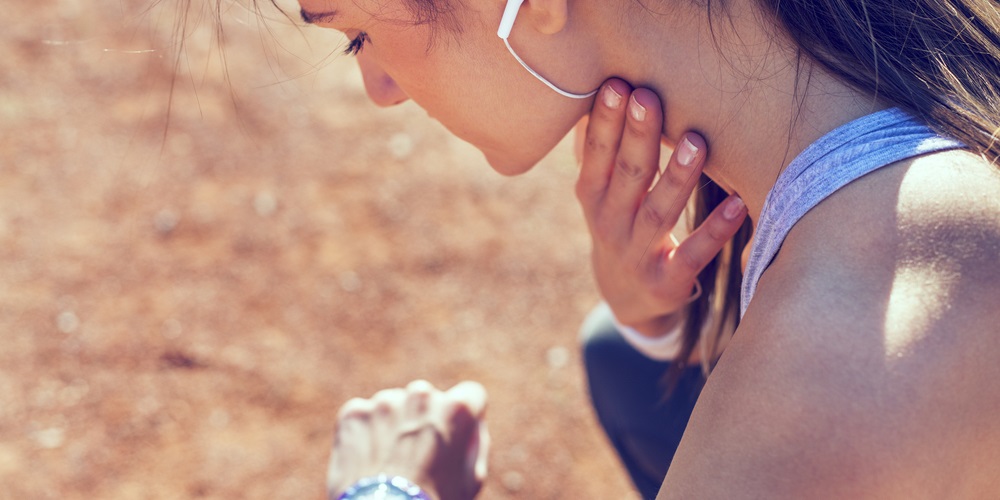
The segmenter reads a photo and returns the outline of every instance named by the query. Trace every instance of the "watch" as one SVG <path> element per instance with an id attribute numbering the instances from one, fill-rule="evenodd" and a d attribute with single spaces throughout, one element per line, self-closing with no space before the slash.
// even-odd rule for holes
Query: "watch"
<path id="1" fill-rule="evenodd" d="M 382 475 L 363 478 L 351 486 L 336 499 L 338 500 L 432 500 L 419 486 L 400 476 Z"/>

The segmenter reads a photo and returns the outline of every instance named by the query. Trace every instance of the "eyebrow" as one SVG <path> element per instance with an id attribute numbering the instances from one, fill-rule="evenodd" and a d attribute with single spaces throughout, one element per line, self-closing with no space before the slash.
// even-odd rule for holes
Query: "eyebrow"
<path id="1" fill-rule="evenodd" d="M 305 23 L 313 24 L 332 21 L 338 14 L 337 10 L 321 12 L 310 12 L 303 8 L 300 12 L 301 17 Z"/>

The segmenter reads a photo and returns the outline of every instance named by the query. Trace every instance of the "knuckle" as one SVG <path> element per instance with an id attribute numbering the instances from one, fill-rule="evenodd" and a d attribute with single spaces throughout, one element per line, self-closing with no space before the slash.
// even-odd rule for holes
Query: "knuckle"
<path id="1" fill-rule="evenodd" d="M 614 146 L 606 141 L 605 141 L 593 134 L 588 134 L 585 139 L 584 143 L 586 151 L 593 154 L 604 155 L 614 150 Z"/>
<path id="2" fill-rule="evenodd" d="M 615 162 L 615 169 L 624 177 L 628 179 L 641 179 L 645 177 L 649 170 L 649 169 L 642 165 L 634 163 L 620 155 Z"/>
<path id="3" fill-rule="evenodd" d="M 708 236 L 711 240 L 717 243 L 724 243 L 731 237 L 731 233 L 726 226 L 719 224 L 707 224 L 705 229 Z"/>
<path id="4" fill-rule="evenodd" d="M 662 181 L 664 181 L 672 188 L 677 190 L 682 189 L 687 184 L 691 177 L 691 174 L 684 175 L 675 168 L 666 168 L 662 176 Z"/>
<path id="5" fill-rule="evenodd" d="M 675 252 L 675 258 L 679 260 L 680 264 L 689 270 L 695 272 L 697 272 L 701 270 L 705 263 L 697 256 L 688 251 L 682 249 Z"/>
<path id="6" fill-rule="evenodd" d="M 407 395 L 406 390 L 399 388 L 381 390 L 371 398 L 372 406 L 372 414 L 382 417 L 388 416 L 401 411 L 405 403 Z"/>
<path id="7" fill-rule="evenodd" d="M 361 398 L 352 398 L 342 405 L 338 414 L 338 420 L 342 421 L 352 419 L 366 420 L 371 417 L 373 407 L 373 403 L 369 400 Z"/>
<path id="8" fill-rule="evenodd" d="M 436 390 L 432 384 L 425 380 L 421 379 L 419 380 L 415 380 L 408 384 L 406 389 L 410 396 L 427 396 Z"/>
<path id="9" fill-rule="evenodd" d="M 383 400 L 379 400 L 374 402 L 373 414 L 378 415 L 387 415 L 393 412 L 394 406 L 388 401 Z"/>
<path id="10" fill-rule="evenodd" d="M 429 384 L 415 384 L 411 383 L 408 387 L 408 393 L 406 399 L 406 403 L 409 412 L 416 414 L 423 414 L 427 412 L 432 400 L 434 396 L 438 392 L 434 387 Z"/>
<path id="11" fill-rule="evenodd" d="M 650 132 L 650 126 L 646 124 L 649 122 L 656 122 L 658 126 L 660 123 L 656 120 L 649 120 L 646 122 L 637 122 L 634 120 L 626 120 L 625 134 L 633 138 L 641 140 L 648 140 L 652 134 Z M 657 142 L 659 141 L 659 137 L 657 137 Z"/>
<path id="12" fill-rule="evenodd" d="M 654 227 L 661 227 L 666 221 L 666 213 L 651 203 L 644 203 L 640 211 L 641 217 L 650 225 Z"/>
<path id="13" fill-rule="evenodd" d="M 414 415 L 421 415 L 426 413 L 429 409 L 432 398 L 432 394 L 428 393 L 411 393 L 407 400 L 407 411 Z"/>

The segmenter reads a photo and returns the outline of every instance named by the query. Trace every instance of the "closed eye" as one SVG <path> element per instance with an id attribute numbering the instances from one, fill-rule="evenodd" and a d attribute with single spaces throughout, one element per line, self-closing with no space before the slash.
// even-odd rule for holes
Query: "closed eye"
<path id="1" fill-rule="evenodd" d="M 338 13 L 337 11 L 315 12 L 309 11 L 304 8 L 300 10 L 300 15 L 304 22 L 311 24 L 330 23 L 336 18 Z"/>

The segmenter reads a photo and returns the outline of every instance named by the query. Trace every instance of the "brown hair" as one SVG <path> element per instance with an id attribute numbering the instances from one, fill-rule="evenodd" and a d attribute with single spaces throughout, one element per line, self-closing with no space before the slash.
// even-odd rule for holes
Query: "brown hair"
<path id="1" fill-rule="evenodd" d="M 698 275 L 698 280 L 702 288 L 701 296 L 686 306 L 682 348 L 678 357 L 668 370 L 664 378 L 668 395 L 671 391 L 698 347 L 703 373 L 707 377 L 721 353 L 724 338 L 734 332 L 739 322 L 740 294 L 742 281 L 741 256 L 752 235 L 752 227 L 748 218 L 735 235 Z M 690 227 L 698 227 L 718 205 L 728 198 L 729 194 L 703 174 L 699 185 L 703 187 L 696 192 L 688 208 L 690 216 Z"/>
<path id="2" fill-rule="evenodd" d="M 903 109 L 943 135 L 958 139 L 994 164 L 1000 156 L 1000 56 L 1000 6 L 994 0 L 913 0 L 902 2 L 895 0 L 758 0 L 763 11 L 769 14 L 799 47 L 800 51 L 837 77 L 861 91 Z"/>

